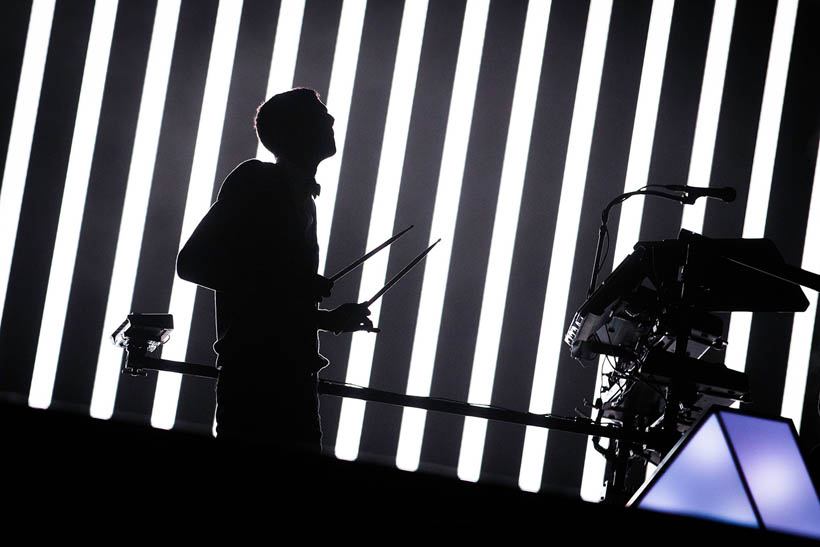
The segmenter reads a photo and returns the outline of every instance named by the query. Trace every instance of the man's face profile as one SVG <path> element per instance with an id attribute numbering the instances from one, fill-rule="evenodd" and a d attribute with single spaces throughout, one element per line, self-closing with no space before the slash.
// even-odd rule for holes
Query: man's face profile
<path id="1" fill-rule="evenodd" d="M 333 129 L 334 119 L 328 112 L 326 107 L 318 97 L 306 97 L 297 122 L 300 127 L 297 132 L 307 155 L 312 156 L 317 163 L 336 154 L 335 138 Z"/>

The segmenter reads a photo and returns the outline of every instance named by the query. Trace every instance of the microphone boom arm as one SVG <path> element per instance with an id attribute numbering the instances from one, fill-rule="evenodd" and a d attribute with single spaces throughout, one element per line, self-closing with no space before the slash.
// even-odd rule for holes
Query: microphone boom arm
<path id="1" fill-rule="evenodd" d="M 603 210 L 601 216 L 601 224 L 599 229 L 593 270 L 588 290 L 587 297 L 591 296 L 596 287 L 597 277 L 601 267 L 602 253 L 604 237 L 608 235 L 607 223 L 610 210 L 616 205 L 635 195 L 647 195 L 659 197 L 687 204 L 693 204 L 698 196 L 689 195 L 687 191 L 682 187 L 671 187 L 660 185 L 647 185 L 664 188 L 670 191 L 678 192 L 684 195 L 675 195 L 655 190 L 651 190 L 645 187 L 638 190 L 621 194 L 608 203 L 608 204 Z"/>

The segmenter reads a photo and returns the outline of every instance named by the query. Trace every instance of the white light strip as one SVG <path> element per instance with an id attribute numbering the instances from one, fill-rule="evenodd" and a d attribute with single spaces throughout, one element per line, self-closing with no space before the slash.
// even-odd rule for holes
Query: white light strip
<path id="1" fill-rule="evenodd" d="M 116 0 L 98 0 L 95 4 L 86 57 L 59 218 L 36 354 L 29 396 L 29 405 L 38 408 L 46 408 L 51 404 L 52 396 L 74 267 L 85 204 L 112 39 L 118 4 Z"/>
<path id="2" fill-rule="evenodd" d="M 430 235 L 431 243 L 441 237 L 438 247 L 426 258 L 423 281 L 410 365 L 407 391 L 409 395 L 429 396 L 447 279 L 471 125 L 489 6 L 489 0 L 468 0 L 462 30 L 438 182 Z M 396 463 L 399 468 L 412 471 L 418 469 L 426 411 L 407 407 L 403 412 Z"/>
<path id="3" fill-rule="evenodd" d="M 590 5 L 568 145 L 557 218 L 532 387 L 529 411 L 538 414 L 551 412 L 560 352 L 565 328 L 564 321 L 575 253 L 579 220 L 587 174 L 591 142 L 597 108 L 612 5 L 612 0 L 590 3 Z M 529 491 L 540 490 L 547 439 L 547 429 L 528 426 L 526 430 L 519 479 L 519 488 Z"/>
<path id="4" fill-rule="evenodd" d="M 624 192 L 634 191 L 647 183 L 663 78 L 674 4 L 674 0 L 655 0 L 652 5 L 643 62 L 624 188 Z M 613 259 L 613 269 L 626 257 L 639 237 L 644 197 L 635 196 L 622 204 Z M 594 448 L 590 439 L 587 444 L 581 490 L 581 495 L 584 500 L 592 502 L 600 501 L 602 484 L 606 461 Z M 602 356 L 598 363 L 593 401 L 600 397 L 601 377 L 604 360 Z M 598 415 L 593 411 L 592 419 Z"/>
<path id="5" fill-rule="evenodd" d="M 133 148 L 120 226 L 99 351 L 90 411 L 91 417 L 109 419 L 113 413 L 123 351 L 112 344 L 109 336 L 130 311 L 147 211 L 162 119 L 181 0 L 160 0 L 157 6 Z"/>
<path id="6" fill-rule="evenodd" d="M 805 292 L 811 305 L 803 312 L 795 313 L 794 317 L 783 397 L 781 415 L 793 420 L 796 430 L 800 430 L 808 371 L 810 362 L 818 298 L 817 292 L 810 290 Z M 816 162 L 801 268 L 816 273 L 820 272 L 820 149 Z"/>
<path id="7" fill-rule="evenodd" d="M 33 0 L 32 7 L 9 139 L 7 154 L 0 187 L 0 322 L 2 318 L 16 238 L 18 225 L 33 137 L 55 5 L 55 0 Z"/>
<path id="8" fill-rule="evenodd" d="M 798 4 L 797 0 L 780 0 L 777 7 L 757 135 L 742 237 L 747 238 L 760 238 L 764 237 L 775 156 L 778 142 L 781 117 L 793 36 Z M 725 363 L 728 367 L 741 372 L 745 370 L 752 317 L 752 312 L 733 312 L 731 316 L 727 339 L 727 347 Z"/>
<path id="9" fill-rule="evenodd" d="M 204 92 L 199 124 L 179 245 L 184 244 L 210 206 L 221 140 L 243 3 L 235 0 L 221 0 L 218 9 Z M 185 361 L 196 293 L 196 285 L 174 277 L 169 307 L 169 312 L 174 315 L 174 336 L 171 342 L 163 348 L 163 358 L 178 361 Z M 156 428 L 169 429 L 174 425 L 182 377 L 179 373 L 159 372 L 150 423 Z"/>
<path id="10" fill-rule="evenodd" d="M 292 86 L 301 32 L 305 4 L 305 0 L 282 0 L 279 13 L 268 83 L 265 97 L 260 100 L 260 104 L 264 101 L 276 94 L 289 90 Z M 273 162 L 274 158 L 272 153 L 265 148 L 260 142 L 257 149 L 257 158 L 263 161 Z"/>
<path id="11" fill-rule="evenodd" d="M 350 109 L 357 66 L 367 0 L 344 0 L 341 13 L 328 92 L 328 96 L 324 98 L 329 112 L 335 119 L 334 126 L 337 153 L 320 164 L 317 171 L 316 179 L 321 185 L 321 194 L 316 204 L 317 210 L 317 238 L 320 252 L 318 272 L 324 272 L 332 221 L 347 130 Z"/>
<path id="12" fill-rule="evenodd" d="M 528 7 L 521 48 L 501 176 L 482 302 L 468 398 L 468 403 L 488 405 L 491 401 L 511 266 L 528 156 L 530 151 L 530 142 L 551 4 L 551 0 L 531 0 Z M 479 479 L 487 426 L 487 419 L 467 417 L 464 424 L 457 473 L 462 480 L 475 481 Z"/>
<path id="13" fill-rule="evenodd" d="M 717 130 L 736 3 L 735 0 L 724 0 L 715 3 L 703 78 L 697 118 L 689 169 L 687 185 L 703 187 L 709 186 Z M 681 227 L 699 234 L 703 229 L 706 205 L 706 198 L 702 198 L 692 205 L 684 206 Z"/>
<path id="14" fill-rule="evenodd" d="M 653 146 L 660 98 L 674 4 L 674 0 L 655 0 L 652 5 L 643 64 L 624 187 L 624 192 L 632 192 L 647 184 L 650 163 Z M 643 211 L 644 200 L 643 196 L 634 196 L 621 205 L 620 217 L 613 256 L 613 265 L 617 266 L 631 251 L 639 237 Z"/>
<path id="15" fill-rule="evenodd" d="M 411 2 L 405 2 L 397 50 L 373 203 L 366 247 L 370 249 L 389 238 L 393 230 L 415 89 L 428 3 L 426 0 L 416 0 Z M 358 455 L 365 408 L 365 402 L 357 399 L 342 399 L 335 453 L 339 459 L 354 460 Z M 369 385 L 376 339 L 372 333 L 357 333 L 353 335 L 345 382 L 363 386 Z M 389 251 L 376 255 L 363 265 L 358 302 L 365 302 L 384 285 L 386 279 Z M 370 307 L 372 321 L 378 326 L 381 300 L 377 300 Z"/>

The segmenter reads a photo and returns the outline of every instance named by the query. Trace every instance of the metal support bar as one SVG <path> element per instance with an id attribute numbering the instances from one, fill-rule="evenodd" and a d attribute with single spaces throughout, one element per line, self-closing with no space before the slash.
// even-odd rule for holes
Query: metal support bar
<path id="1" fill-rule="evenodd" d="M 143 370 L 151 370 L 171 372 L 214 379 L 218 378 L 219 370 L 212 366 L 183 362 L 152 358 L 139 354 L 132 354 L 126 350 L 127 357 L 124 367 L 125 371 L 134 374 L 138 374 Z"/>
<path id="2" fill-rule="evenodd" d="M 429 410 L 515 423 L 588 435 L 627 440 L 643 444 L 651 441 L 653 435 L 641 432 L 601 425 L 596 425 L 593 421 L 528 413 L 455 401 L 449 401 L 440 399 L 400 394 L 370 388 L 358 387 L 319 379 L 319 393 L 326 395 L 360 399 L 375 402 L 419 408 Z"/>
<path id="3" fill-rule="evenodd" d="M 319 379 L 318 384 L 318 392 L 323 395 L 353 398 L 368 401 L 417 408 L 466 416 L 470 416 L 594 436 L 626 440 L 643 444 L 651 444 L 654 438 L 654 434 L 621 428 L 596 424 L 590 420 L 534 414 L 506 409 L 472 404 L 464 402 L 401 394 L 370 388 L 360 387 Z M 216 379 L 219 373 L 218 369 L 211 366 L 153 358 L 140 354 L 128 352 L 124 368 L 126 372 L 137 374 L 145 370 L 165 371 Z"/>

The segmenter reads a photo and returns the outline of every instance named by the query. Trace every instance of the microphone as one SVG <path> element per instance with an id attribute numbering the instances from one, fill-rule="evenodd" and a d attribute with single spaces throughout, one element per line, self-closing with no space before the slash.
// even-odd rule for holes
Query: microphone
<path id="1" fill-rule="evenodd" d="M 692 203 L 699 197 L 715 198 L 725 202 L 733 202 L 736 198 L 736 193 L 735 189 L 731 187 L 715 188 L 674 185 L 665 185 L 664 187 L 670 190 L 686 193 L 687 202 Z"/>

